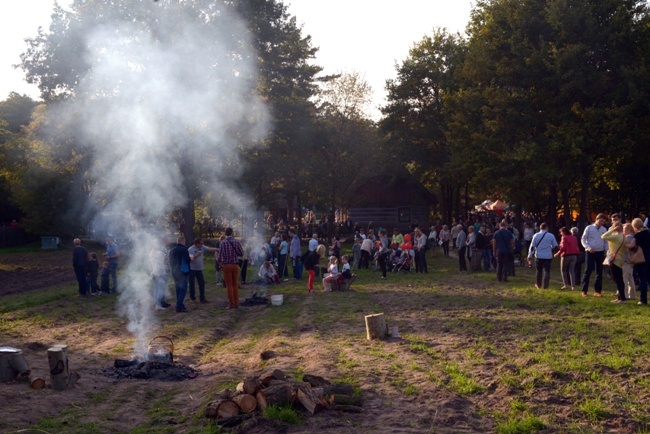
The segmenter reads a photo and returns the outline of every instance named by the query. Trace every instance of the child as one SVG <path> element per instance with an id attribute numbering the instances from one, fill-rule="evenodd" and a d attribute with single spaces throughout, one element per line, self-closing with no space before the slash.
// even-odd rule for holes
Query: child
<path id="1" fill-rule="evenodd" d="M 624 287 L 627 293 L 627 300 L 636 298 L 635 289 L 635 283 L 633 275 L 633 265 L 627 263 L 627 251 L 626 251 L 622 270 L 623 276 Z M 634 231 L 631 224 L 627 223 L 623 225 L 623 229 L 625 238 L 625 244 L 628 245 L 634 237 Z"/>
<path id="2" fill-rule="evenodd" d="M 339 280 L 342 279 L 349 279 L 352 277 L 350 264 L 349 263 L 349 255 L 343 255 L 342 260 L 343 265 L 342 268 L 342 272 L 340 276 L 339 275 Z"/>
<path id="3" fill-rule="evenodd" d="M 362 238 L 360 237 L 355 237 L 355 242 L 352 248 L 353 255 L 354 269 L 358 271 L 361 258 L 361 248 Z"/>
<path id="4" fill-rule="evenodd" d="M 87 265 L 87 276 L 88 288 L 92 295 L 97 295 L 101 294 L 99 291 L 99 285 L 97 284 L 97 280 L 99 272 L 99 267 L 97 255 L 93 252 L 94 253 L 90 253 L 90 259 Z"/>
<path id="5" fill-rule="evenodd" d="M 329 274 L 323 278 L 322 283 L 323 281 L 324 288 L 323 292 L 332 291 L 329 285 L 331 281 L 336 279 L 338 274 L 339 274 L 338 270 L 337 259 L 335 256 L 330 256 L 329 261 L 328 270 Z"/>
<path id="6" fill-rule="evenodd" d="M 110 292 L 109 288 L 110 266 L 108 261 L 104 261 L 103 263 L 101 275 L 101 292 L 104 293 L 108 294 Z"/>

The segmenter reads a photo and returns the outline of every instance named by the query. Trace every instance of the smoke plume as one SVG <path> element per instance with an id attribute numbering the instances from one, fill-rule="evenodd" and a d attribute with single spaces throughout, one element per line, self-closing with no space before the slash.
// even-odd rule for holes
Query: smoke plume
<path id="1" fill-rule="evenodd" d="M 128 215 L 135 219 L 128 236 L 132 241 L 127 261 L 121 261 L 119 312 L 129 319 L 128 330 L 137 337 L 136 354 L 143 354 L 157 327 L 150 275 L 149 253 L 154 242 L 163 236 L 157 223 L 174 209 L 185 205 L 191 189 L 199 196 L 212 192 L 230 198 L 238 207 L 247 202 L 240 192 L 232 187 L 238 174 L 237 148 L 264 136 L 266 115 L 261 101 L 254 92 L 257 81 L 254 53 L 245 48 L 251 47 L 245 24 L 225 8 L 217 11 L 215 3 L 200 11 L 196 2 L 155 2 L 127 2 L 130 6 L 116 6 L 114 2 L 107 2 L 92 20 L 72 19 L 69 32 L 76 35 L 79 51 L 71 51 L 71 62 L 88 66 L 87 71 L 80 75 L 70 103 L 62 104 L 56 118 L 93 157 L 90 173 L 93 212 L 102 207 L 104 215 Z"/>

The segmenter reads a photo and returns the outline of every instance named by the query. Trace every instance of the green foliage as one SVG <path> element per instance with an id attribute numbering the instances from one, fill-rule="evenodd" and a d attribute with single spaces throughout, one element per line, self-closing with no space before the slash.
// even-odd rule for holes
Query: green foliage
<path id="1" fill-rule="evenodd" d="M 269 405 L 263 412 L 263 417 L 270 419 L 277 422 L 292 425 L 298 425 L 303 422 L 302 417 L 298 414 L 296 410 L 290 406 L 285 406 Z"/>
<path id="2" fill-rule="evenodd" d="M 503 422 L 497 424 L 496 428 L 496 432 L 500 434 L 527 434 L 545 430 L 547 427 L 540 419 L 530 414 L 526 414 L 521 417 L 513 417 Z"/>

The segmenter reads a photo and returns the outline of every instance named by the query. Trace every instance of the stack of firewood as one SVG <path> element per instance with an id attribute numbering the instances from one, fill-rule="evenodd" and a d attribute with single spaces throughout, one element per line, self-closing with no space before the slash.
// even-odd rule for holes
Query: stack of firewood
<path id="1" fill-rule="evenodd" d="M 238 384 L 235 391 L 225 390 L 219 393 L 218 398 L 207 405 L 205 411 L 205 417 L 223 420 L 237 418 L 244 414 L 249 414 L 256 411 L 263 411 L 269 406 L 299 405 L 312 414 L 327 409 L 352 412 L 361 412 L 362 399 L 360 395 L 354 393 L 352 386 L 348 384 L 333 384 L 321 377 L 313 375 L 304 375 L 301 382 L 290 379 L 282 370 L 274 370 L 271 374 L 246 379 Z"/>

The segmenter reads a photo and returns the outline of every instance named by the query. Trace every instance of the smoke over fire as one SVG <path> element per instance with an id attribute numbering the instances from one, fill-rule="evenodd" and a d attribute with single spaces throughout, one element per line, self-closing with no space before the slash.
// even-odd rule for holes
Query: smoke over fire
<path id="1" fill-rule="evenodd" d="M 51 115 L 93 158 L 88 176 L 91 180 L 90 213 L 102 208 L 105 215 L 129 214 L 138 220 L 128 234 L 132 242 L 127 261 L 121 260 L 120 267 L 118 311 L 129 320 L 128 330 L 137 337 L 136 354 L 144 354 L 157 325 L 153 307 L 149 260 L 149 251 L 163 233 L 156 223 L 173 210 L 186 204 L 189 188 L 196 189 L 198 196 L 212 192 L 231 199 L 239 208 L 246 201 L 241 192 L 233 189 L 233 181 L 239 174 L 235 146 L 253 142 L 264 135 L 266 114 L 253 89 L 256 85 L 255 53 L 247 52 L 244 47 L 250 47 L 245 23 L 224 9 L 217 11 L 214 4 L 207 10 L 200 10 L 194 2 L 161 2 L 128 2 L 128 7 L 106 2 L 92 19 L 78 19 L 82 14 L 87 18 L 88 11 L 71 16 L 69 32 L 75 35 L 78 50 L 70 52 L 70 63 L 87 65 L 87 71 L 79 75 L 71 101 L 60 105 Z"/>

